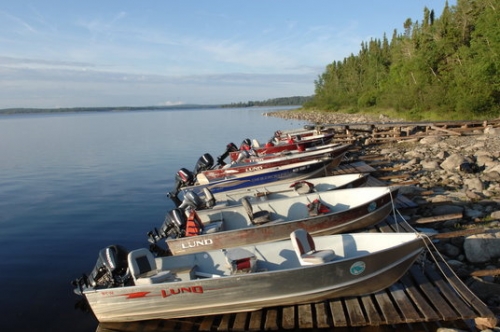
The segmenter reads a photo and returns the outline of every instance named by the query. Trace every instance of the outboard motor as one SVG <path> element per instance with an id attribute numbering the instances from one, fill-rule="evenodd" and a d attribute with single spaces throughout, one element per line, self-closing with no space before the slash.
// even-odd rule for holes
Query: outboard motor
<path id="1" fill-rule="evenodd" d="M 213 166 L 214 162 L 213 157 L 208 153 L 204 153 L 198 160 L 193 171 L 193 173 L 195 176 L 199 173 L 203 171 L 208 170 Z"/>
<path id="2" fill-rule="evenodd" d="M 247 138 L 243 140 L 240 146 L 240 150 L 250 150 L 252 148 L 252 144 L 250 139 L 248 138 Z"/>
<path id="3" fill-rule="evenodd" d="M 89 276 L 84 275 L 83 277 L 73 281 L 74 286 L 79 287 L 74 291 L 81 294 L 84 284 L 86 287 L 99 288 L 107 288 L 111 287 L 124 286 L 130 278 L 128 271 L 128 264 L 127 262 L 128 250 L 119 245 L 112 245 L 100 250 L 97 261 L 92 271 Z"/>
<path id="4" fill-rule="evenodd" d="M 190 209 L 198 210 L 203 209 L 208 209 L 213 207 L 216 203 L 215 198 L 212 193 L 206 186 L 203 190 L 203 197 L 192 191 L 188 191 L 184 193 L 184 197 L 182 203 L 177 207 L 186 211 L 186 212 Z"/>
<path id="5" fill-rule="evenodd" d="M 184 210 L 188 207 L 190 207 L 196 210 L 200 208 L 205 205 L 201 198 L 194 192 L 192 191 L 188 191 L 184 194 L 184 198 L 182 202 L 178 208 Z"/>
<path id="6" fill-rule="evenodd" d="M 222 166 L 224 166 L 226 163 L 224 161 L 229 155 L 232 152 L 238 151 L 238 150 L 237 146 L 233 143 L 232 142 L 228 144 L 227 144 L 225 152 L 218 157 L 217 158 L 217 163 Z"/>
<path id="7" fill-rule="evenodd" d="M 162 238 L 172 237 L 176 238 L 177 237 L 181 237 L 184 235 L 184 231 L 186 223 L 186 217 L 183 210 L 179 209 L 180 208 L 175 208 L 167 213 L 163 225 L 158 232 L 155 228 L 155 233 L 157 233 L 153 235 L 155 241 L 156 241 Z"/>
<path id="8" fill-rule="evenodd" d="M 208 208 L 212 208 L 216 203 L 215 196 L 214 198 L 213 194 L 208 188 L 204 187 L 203 190 L 205 197 L 205 206 Z"/>
<path id="9" fill-rule="evenodd" d="M 194 184 L 194 177 L 192 173 L 193 172 L 191 172 L 185 168 L 182 168 L 176 173 L 175 178 L 175 186 L 174 191 L 168 194 L 171 198 L 173 197 L 177 197 L 177 195 L 181 187 L 189 186 Z"/>
<path id="10" fill-rule="evenodd" d="M 243 161 L 245 159 L 249 158 L 250 156 L 249 150 L 242 150 L 238 155 L 237 160 L 236 158 L 235 163 L 239 163 Z"/>
<path id="11" fill-rule="evenodd" d="M 158 245 L 157 242 L 162 239 L 170 237 L 175 238 L 183 237 L 185 234 L 185 229 L 187 220 L 183 210 L 179 208 L 175 208 L 167 213 L 164 222 L 159 231 L 156 227 L 154 230 L 147 233 L 148 238 L 148 242 L 150 242 L 150 250 L 159 257 L 168 256 L 172 255 L 169 248 L 167 243 L 167 248 L 165 249 Z"/>

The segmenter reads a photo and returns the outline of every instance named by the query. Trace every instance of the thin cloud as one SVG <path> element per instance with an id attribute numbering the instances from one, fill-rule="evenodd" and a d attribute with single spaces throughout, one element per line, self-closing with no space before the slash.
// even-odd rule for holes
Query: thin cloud
<path id="1" fill-rule="evenodd" d="M 35 33 L 37 33 L 37 30 L 32 26 L 22 19 L 9 13 L 4 11 L 0 11 L 0 19 L 4 20 L 4 25 L 9 25 L 17 32 L 23 34 L 26 32 Z"/>

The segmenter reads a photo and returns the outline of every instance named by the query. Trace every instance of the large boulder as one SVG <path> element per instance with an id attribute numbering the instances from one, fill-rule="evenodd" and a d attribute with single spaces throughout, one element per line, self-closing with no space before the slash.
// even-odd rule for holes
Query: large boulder
<path id="1" fill-rule="evenodd" d="M 464 252 L 468 261 L 472 263 L 484 263 L 496 258 L 500 258 L 500 231 L 489 233 L 477 234 L 466 237 L 464 243 Z"/>
<path id="2" fill-rule="evenodd" d="M 441 168 L 449 172 L 453 172 L 459 170 L 461 164 L 468 162 L 468 161 L 465 157 L 460 154 L 455 153 L 446 158 L 440 165 Z"/>

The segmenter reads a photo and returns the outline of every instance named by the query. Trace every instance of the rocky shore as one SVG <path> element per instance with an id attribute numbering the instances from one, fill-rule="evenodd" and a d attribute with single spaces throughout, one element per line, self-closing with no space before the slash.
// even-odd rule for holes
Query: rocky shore
<path id="1" fill-rule="evenodd" d="M 468 287 L 493 311 L 500 322 L 500 128 L 487 127 L 461 136 L 437 135 L 401 140 L 392 140 L 387 143 L 367 144 L 362 135 L 357 138 L 357 148 L 350 152 L 349 159 L 354 160 L 367 156 L 380 156 L 380 167 L 374 166 L 377 175 L 391 177 L 390 184 L 404 184 L 401 192 L 416 203 L 418 207 L 404 216 L 417 229 L 431 229 L 436 235 L 435 245 L 447 262 Z M 265 114 L 271 116 L 299 120 L 318 125 L 345 123 L 350 124 L 377 122 L 405 122 L 400 119 L 390 119 L 384 116 L 328 113 L 320 112 L 315 113 L 285 112 L 281 111 Z M 397 177 L 403 173 L 406 177 Z"/>

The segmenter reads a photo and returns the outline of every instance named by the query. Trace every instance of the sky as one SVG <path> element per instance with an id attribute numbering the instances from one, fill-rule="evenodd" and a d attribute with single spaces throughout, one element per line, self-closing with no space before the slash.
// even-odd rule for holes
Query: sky
<path id="1" fill-rule="evenodd" d="M 92 0 L 78 1 L 56 0 L 16 0 L 0 2 L 0 108 L 55 108 L 78 107 L 153 106 L 184 104 L 216 105 L 314 94 L 314 82 L 324 71 L 327 65 L 359 52 L 361 43 L 392 36 L 395 29 L 401 34 L 406 18 L 421 22 L 425 7 L 434 10 L 437 18 L 441 15 L 446 0 L 192 0 L 154 0 L 138 1 Z M 456 5 L 456 0 L 448 0 L 450 6 Z"/>

